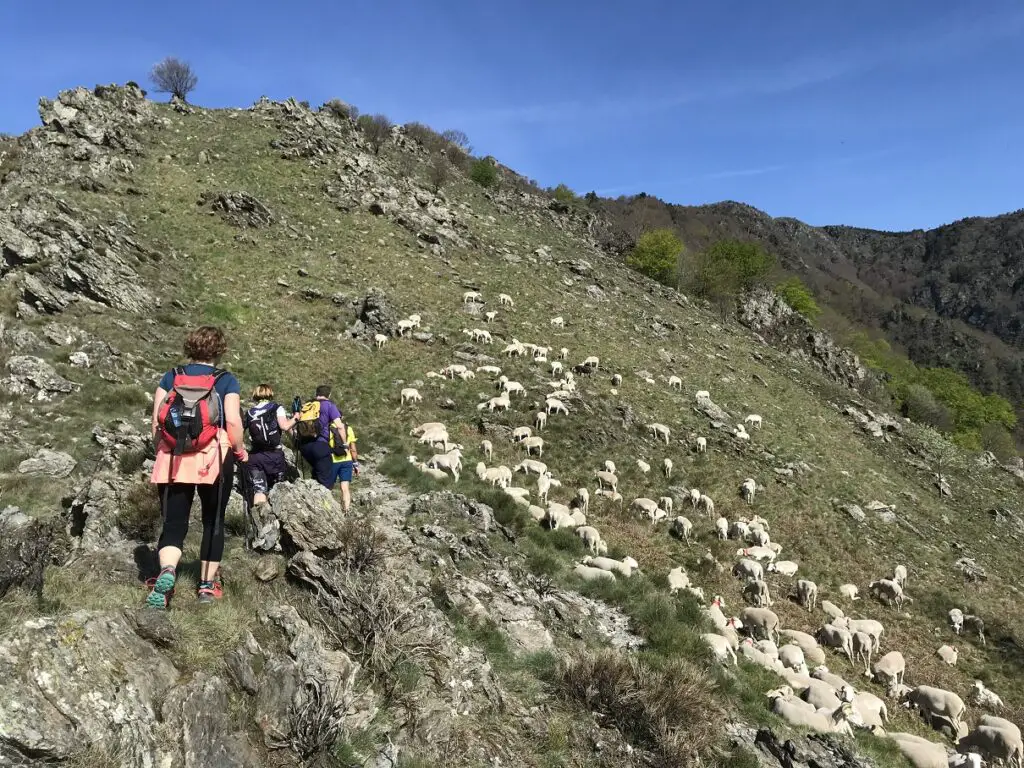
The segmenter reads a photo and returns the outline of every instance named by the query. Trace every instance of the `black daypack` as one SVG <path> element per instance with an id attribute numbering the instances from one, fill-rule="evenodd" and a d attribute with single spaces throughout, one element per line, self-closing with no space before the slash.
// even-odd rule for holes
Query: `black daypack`
<path id="1" fill-rule="evenodd" d="M 278 405 L 274 401 L 251 407 L 245 414 L 245 423 L 250 438 L 252 449 L 256 451 L 275 449 L 281 445 L 282 435 L 277 416 Z"/>

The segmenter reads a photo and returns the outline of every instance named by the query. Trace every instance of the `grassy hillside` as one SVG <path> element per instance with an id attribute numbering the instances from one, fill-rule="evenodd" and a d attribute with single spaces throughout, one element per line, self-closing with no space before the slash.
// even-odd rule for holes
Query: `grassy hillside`
<path id="1" fill-rule="evenodd" d="M 699 644 L 699 614 L 690 599 L 668 599 L 665 584 L 667 570 L 682 564 L 708 595 L 722 594 L 731 614 L 744 604 L 739 583 L 728 574 L 738 543 L 716 541 L 711 520 L 690 511 L 684 489 L 699 487 L 729 519 L 756 512 L 770 520 L 772 537 L 820 591 L 855 616 L 877 618 L 887 626 L 882 652 L 899 648 L 908 659 L 908 682 L 940 685 L 965 695 L 977 677 L 1001 694 L 1018 723 L 1024 710 L 1020 568 L 1020 493 L 1011 476 L 959 452 L 942 467 L 954 494 L 941 498 L 932 481 L 933 440 L 910 423 L 890 441 L 871 438 L 842 412 L 858 396 L 689 300 L 635 275 L 595 247 L 576 221 L 507 189 L 490 193 L 458 174 L 437 199 L 426 190 L 427 153 L 392 139 L 376 158 L 347 122 L 325 132 L 301 106 L 293 116 L 273 105 L 253 111 L 155 108 L 164 124 L 140 127 L 134 171 L 94 191 L 56 182 L 49 190 L 74 209 L 99 222 L 122 222 L 153 256 L 132 266 L 160 304 L 136 316 L 78 303 L 59 318 L 115 346 L 130 368 L 102 379 L 103 370 L 72 368 L 60 348 L 42 351 L 58 372 L 83 385 L 78 392 L 19 416 L 19 447 L 8 445 L 0 472 L 0 505 L 16 504 L 36 515 L 53 514 L 69 488 L 16 474 L 15 466 L 35 445 L 55 444 L 76 455 L 83 475 L 97 450 L 88 437 L 91 426 L 121 417 L 143 427 L 156 374 L 176 362 L 184 329 L 202 322 L 225 326 L 231 346 L 227 363 L 247 388 L 268 380 L 286 400 L 329 380 L 375 468 L 415 492 L 437 487 L 405 463 L 406 454 L 428 455 L 408 434 L 421 421 L 444 421 L 474 466 L 483 436 L 495 442 L 494 463 L 515 464 L 523 456 L 504 430 L 532 422 L 552 379 L 545 365 L 500 355 L 511 339 L 570 349 L 567 366 L 597 354 L 601 370 L 580 380 L 568 415 L 550 417 L 543 459 L 562 483 L 551 498 L 567 502 L 577 486 L 594 487 L 593 472 L 608 458 L 618 465 L 625 509 L 595 498 L 590 517 L 616 554 L 638 559 L 643 575 L 607 588 L 576 584 L 569 571 L 584 551 L 570 534 L 544 531 L 468 471 L 453 490 L 490 502 L 515 541 L 492 533 L 493 546 L 527 570 L 623 607 L 648 643 L 638 657 L 738 720 L 787 728 L 768 714 L 760 693 L 777 683 L 745 665 L 728 674 L 716 668 Z M 186 640 L 176 661 L 188 670 L 216 664 L 256 622 L 256 606 L 291 594 L 286 581 L 258 584 L 248 576 L 251 559 L 235 537 L 226 558 L 229 592 L 224 603 L 205 613 L 183 603 L 171 616 Z M 588 765 L 587 747 L 565 733 L 598 706 L 580 700 L 554 662 L 530 664 L 509 654 L 503 640 L 467 630 L 464 639 L 484 649 L 511 688 L 555 708 L 545 744 L 522 743 L 525 765 Z M 0 601 L 1 626 L 42 611 L 62 615 L 80 608 L 132 606 L 145 596 L 136 583 L 86 578 L 60 568 L 49 570 L 42 608 L 18 590 Z M 339 203 L 339 188 L 405 206 L 414 193 L 449 212 L 457 238 L 440 236 L 441 249 L 366 204 Z M 382 350 L 345 332 L 374 287 L 401 316 L 419 312 L 430 341 L 392 337 Z M 496 392 L 492 377 L 450 381 L 425 375 L 453 362 L 480 365 L 489 358 L 529 391 L 507 414 L 478 413 L 477 403 Z M 632 498 L 667 496 L 696 523 L 696 539 L 687 546 L 627 510 Z M 274 216 L 270 226 L 240 228 L 199 202 L 204 193 L 241 192 L 255 196 Z M 896 562 L 908 565 L 913 602 L 903 615 L 867 597 L 868 581 L 890 574 Z M 737 421 L 752 412 L 765 418 L 748 443 L 738 441 L 694 408 L 694 392 L 704 389 Z M 825 620 L 785 599 L 793 580 L 772 576 L 769 580 L 783 626 L 814 632 Z M 945 613 L 954 605 L 985 618 L 989 645 L 951 635 Z M 275 144 L 298 133 L 328 140 L 337 151 L 287 159 Z M 839 506 L 876 500 L 895 505 L 896 519 L 855 521 Z M 713 726 L 701 737 L 693 742 L 728 766 L 743 760 Z M 952 563 L 964 555 L 977 558 L 989 579 L 967 585 Z M 861 736 L 858 747 L 886 765 L 902 764 L 878 740 Z M 465 310 L 462 292 L 481 290 L 495 323 Z M 947 641 L 962 650 L 957 668 L 943 666 L 933 651 Z M 654 420 L 671 426 L 670 445 L 651 440 L 643 425 Z M 835 590 L 844 581 L 860 584 L 864 600 L 846 605 Z M 746 476 L 762 485 L 752 509 L 738 495 Z M 829 668 L 851 679 L 864 680 L 843 658 L 830 654 Z M 670 763 L 673 753 L 663 737 L 649 736 L 647 747 Z M 911 716 L 893 706 L 896 730 L 922 730 Z M 463 328 L 490 329 L 493 345 L 471 343 Z M 424 402 L 402 407 L 398 390 L 418 386 Z M 557 657 L 580 652 L 581 641 L 559 636 Z M 728 567 L 724 574 L 701 569 L 706 550 Z M 25 317 L 23 326 L 40 334 L 51 317 Z M 666 456 L 676 465 L 671 480 L 657 471 Z M 693 450 L 697 435 L 708 437 L 708 454 Z M 515 308 L 498 307 L 499 292 L 513 296 Z M 607 722 L 636 735 L 613 711 Z M 670 374 L 683 378 L 681 393 L 668 388 Z M 650 475 L 638 471 L 636 458 L 652 464 Z M 548 320 L 561 315 L 567 327 L 554 329 Z M 624 382 L 613 392 L 611 374 L 621 373 Z"/>

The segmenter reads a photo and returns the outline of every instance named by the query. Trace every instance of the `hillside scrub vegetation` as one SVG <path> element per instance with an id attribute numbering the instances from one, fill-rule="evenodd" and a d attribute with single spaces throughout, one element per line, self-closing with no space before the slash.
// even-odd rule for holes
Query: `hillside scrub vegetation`
<path id="1" fill-rule="evenodd" d="M 813 322 L 821 314 L 821 309 L 815 300 L 812 293 L 799 277 L 793 276 L 776 285 L 774 289 L 792 309 Z"/>
<path id="2" fill-rule="evenodd" d="M 493 161 L 487 158 L 480 158 L 473 161 L 470 166 L 469 173 L 471 180 L 483 187 L 488 189 L 496 187 L 500 179 L 499 172 Z"/>
<path id="3" fill-rule="evenodd" d="M 172 98 L 177 98 L 186 103 L 189 94 L 198 86 L 198 76 L 189 64 L 175 57 L 168 57 L 154 65 L 150 73 L 150 79 L 157 92 L 170 94 Z"/>
<path id="4" fill-rule="evenodd" d="M 656 229 L 642 234 L 626 259 L 627 265 L 650 278 L 667 285 L 675 284 L 680 257 L 683 251 L 683 244 L 670 229 Z"/>

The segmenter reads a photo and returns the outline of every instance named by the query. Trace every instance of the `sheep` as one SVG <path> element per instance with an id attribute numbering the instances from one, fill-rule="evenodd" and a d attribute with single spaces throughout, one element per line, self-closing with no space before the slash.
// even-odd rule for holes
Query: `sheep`
<path id="1" fill-rule="evenodd" d="M 760 429 L 762 424 L 762 417 L 757 414 L 749 414 L 744 420 L 744 424 L 749 425 L 757 429 Z"/>
<path id="2" fill-rule="evenodd" d="M 728 528 L 729 524 L 727 518 L 719 516 L 715 522 L 716 537 L 720 540 L 725 540 L 728 536 Z"/>
<path id="3" fill-rule="evenodd" d="M 418 462 L 414 464 L 422 473 L 427 475 L 436 480 L 443 480 L 448 478 L 448 474 L 440 469 L 429 467 L 426 463 Z"/>
<path id="4" fill-rule="evenodd" d="M 959 635 L 962 629 L 964 620 L 964 614 L 960 609 L 954 608 L 949 611 L 948 615 L 951 626 L 955 634 Z"/>
<path id="5" fill-rule="evenodd" d="M 467 371 L 467 367 L 460 364 L 451 364 L 441 369 L 440 373 L 446 378 L 453 379 L 457 376 Z"/>
<path id="6" fill-rule="evenodd" d="M 759 580 L 763 580 L 763 566 L 759 563 L 753 560 L 747 559 L 740 559 L 734 566 L 732 570 L 732 575 L 742 578 L 750 578 Z"/>
<path id="7" fill-rule="evenodd" d="M 532 455 L 535 451 L 538 456 L 543 456 L 544 441 L 542 437 L 536 436 L 531 436 L 519 442 L 520 447 L 525 449 L 528 455 Z"/>
<path id="8" fill-rule="evenodd" d="M 613 388 L 617 388 L 617 387 L 621 386 L 623 380 L 622 375 L 617 373 L 612 376 L 611 383 Z"/>
<path id="9" fill-rule="evenodd" d="M 580 524 L 564 506 L 549 501 L 545 516 L 541 521 L 544 526 L 552 530 L 558 530 L 564 528 L 578 528 Z"/>
<path id="10" fill-rule="evenodd" d="M 483 302 L 483 297 L 481 292 L 475 291 L 467 291 L 462 294 L 463 303 L 473 303 L 478 301 Z"/>
<path id="11" fill-rule="evenodd" d="M 568 408 L 560 399 L 548 397 L 545 401 L 545 410 L 547 414 L 553 414 L 561 413 L 565 415 L 569 414 Z"/>
<path id="12" fill-rule="evenodd" d="M 696 438 L 696 447 L 698 453 L 707 453 L 707 439 L 701 436 Z"/>
<path id="13" fill-rule="evenodd" d="M 757 488 L 757 484 L 755 480 L 751 478 L 746 478 L 740 486 L 740 491 L 741 495 L 748 504 L 753 504 Z"/>
<path id="14" fill-rule="evenodd" d="M 819 680 L 828 684 L 838 693 L 842 688 L 848 684 L 843 678 L 830 672 L 827 666 L 823 665 L 819 665 L 810 672 L 810 676 L 814 679 Z"/>
<path id="15" fill-rule="evenodd" d="M 457 471 L 462 469 L 461 452 L 460 448 L 455 448 L 442 454 L 435 454 L 426 462 L 428 466 L 444 469 L 453 468 Z"/>
<path id="16" fill-rule="evenodd" d="M 954 647 L 947 645 L 942 645 L 936 650 L 935 654 L 945 663 L 950 666 L 956 666 L 958 659 L 958 650 Z"/>
<path id="17" fill-rule="evenodd" d="M 507 486 L 502 489 L 508 496 L 515 498 L 527 498 L 531 495 L 529 489 L 521 487 Z"/>
<path id="18" fill-rule="evenodd" d="M 821 605 L 823 611 L 828 617 L 830 621 L 843 618 L 845 617 L 845 613 L 837 606 L 829 600 L 822 600 Z"/>
<path id="19" fill-rule="evenodd" d="M 776 553 L 773 549 L 766 547 L 748 547 L 738 549 L 736 553 L 737 557 L 748 557 L 759 561 L 761 560 L 774 561 L 776 557 Z"/>
<path id="20" fill-rule="evenodd" d="M 888 606 L 895 604 L 897 610 L 901 610 L 904 599 L 903 590 L 897 582 L 887 579 L 879 579 L 870 583 L 868 588 L 871 595 L 884 602 Z"/>
<path id="21" fill-rule="evenodd" d="M 472 370 L 467 370 L 460 373 L 456 374 L 461 380 L 466 381 L 471 380 L 476 378 L 475 374 Z"/>
<path id="22" fill-rule="evenodd" d="M 659 497 L 658 502 L 659 507 L 664 510 L 668 514 L 673 514 L 674 501 L 672 496 L 663 496 L 663 497 Z"/>
<path id="23" fill-rule="evenodd" d="M 421 402 L 423 398 L 416 388 L 403 388 L 400 393 L 401 405 L 404 405 L 408 402 Z"/>
<path id="24" fill-rule="evenodd" d="M 623 500 L 622 495 L 615 491 L 609 489 L 597 488 L 594 492 L 595 495 L 605 498 L 613 502 L 617 502 L 621 507 Z"/>
<path id="25" fill-rule="evenodd" d="M 742 519 L 733 522 L 730 526 L 729 531 L 729 537 L 734 539 L 745 540 L 749 532 L 749 525 Z"/>
<path id="26" fill-rule="evenodd" d="M 527 391 L 523 385 L 520 382 L 507 380 L 501 383 L 501 387 L 506 395 L 519 394 L 525 397 Z"/>
<path id="27" fill-rule="evenodd" d="M 749 607 L 743 609 L 740 613 L 739 617 L 742 621 L 744 625 L 751 629 L 752 635 L 754 629 L 760 630 L 767 638 L 778 642 L 780 623 L 777 614 L 766 608 Z"/>
<path id="28" fill-rule="evenodd" d="M 966 710 L 966 706 L 960 697 L 954 693 L 943 689 L 925 685 L 920 685 L 907 692 L 902 698 L 902 702 L 919 710 L 926 721 L 931 722 L 933 717 L 939 717 L 947 719 L 950 723 L 955 734 L 960 730 Z"/>
<path id="29" fill-rule="evenodd" d="M 501 352 L 509 358 L 513 357 L 522 356 L 525 354 L 525 349 L 521 343 L 515 342 L 507 345 Z"/>
<path id="30" fill-rule="evenodd" d="M 663 459 L 662 466 L 663 473 L 666 479 L 670 479 L 673 471 L 673 461 L 667 457 Z"/>
<path id="31" fill-rule="evenodd" d="M 669 571 L 667 579 L 670 594 L 674 594 L 690 585 L 690 581 L 688 576 L 682 567 L 678 566 Z M 724 615 L 721 622 L 724 627 Z"/>
<path id="32" fill-rule="evenodd" d="M 702 614 L 709 619 L 713 626 L 719 631 L 723 630 L 727 625 L 727 621 L 721 608 L 726 607 L 723 598 L 719 595 L 715 595 L 710 606 L 702 609 Z M 681 572 L 682 568 L 676 569 Z"/>
<path id="33" fill-rule="evenodd" d="M 554 328 L 565 328 L 565 319 L 561 316 L 556 316 L 558 317 L 551 318 L 549 322 L 550 326 Z"/>
<path id="34" fill-rule="evenodd" d="M 860 599 L 858 596 L 859 589 L 855 584 L 842 584 L 838 589 L 839 593 L 848 600 L 853 601 Z"/>
<path id="35" fill-rule="evenodd" d="M 818 591 L 817 586 L 814 582 L 804 579 L 799 579 L 796 585 L 796 594 L 798 602 L 807 609 L 808 612 L 812 611 L 817 602 L 817 595 Z M 775 563 L 773 563 L 769 565 L 769 571 Z"/>
<path id="36" fill-rule="evenodd" d="M 493 455 L 493 446 L 490 440 L 481 440 L 480 446 L 480 450 L 485 457 L 489 460 L 491 460 Z"/>
<path id="37" fill-rule="evenodd" d="M 568 358 L 569 352 L 568 348 L 562 347 L 559 352 L 559 359 L 564 360 Z"/>
<path id="38" fill-rule="evenodd" d="M 984 634 L 984 622 L 980 617 L 970 614 L 965 614 L 963 618 L 964 625 L 974 630 L 978 636 L 982 646 L 986 646 L 986 640 Z"/>
<path id="39" fill-rule="evenodd" d="M 499 304 L 502 306 L 514 307 L 514 303 L 512 297 L 509 295 L 504 293 L 500 293 L 498 298 L 499 300 Z"/>
<path id="40" fill-rule="evenodd" d="M 791 725 L 806 728 L 817 733 L 828 733 L 832 732 L 848 734 L 852 733 L 847 718 L 850 712 L 850 705 L 842 703 L 832 712 L 814 710 L 807 705 L 792 697 L 791 692 L 772 691 L 768 694 L 771 702 L 770 706 L 772 711 Z"/>
<path id="41" fill-rule="evenodd" d="M 864 632 L 872 637 L 874 644 L 874 651 L 878 652 L 880 645 L 880 640 L 884 632 L 884 627 L 879 621 L 865 619 L 855 620 L 846 617 L 837 621 L 835 625 L 848 629 L 852 632 L 860 631 Z"/>
<path id="42" fill-rule="evenodd" d="M 734 666 L 738 664 L 736 654 L 726 638 L 721 635 L 712 633 L 706 633 L 701 635 L 702 639 L 711 649 L 717 660 L 724 665 L 728 665 L 730 657 Z"/>
<path id="43" fill-rule="evenodd" d="M 779 561 L 770 562 L 767 567 L 767 572 L 772 573 L 778 573 L 783 576 L 792 577 L 797 573 L 798 568 L 798 564 L 792 561 L 783 560 Z"/>
<path id="44" fill-rule="evenodd" d="M 492 337 L 489 331 L 482 329 L 478 329 L 474 328 L 469 332 L 474 341 L 489 344 L 493 343 Z"/>
<path id="45" fill-rule="evenodd" d="M 584 581 L 588 582 L 605 581 L 615 581 L 616 577 L 613 573 L 595 567 L 579 564 L 573 569 L 573 573 Z"/>
<path id="46" fill-rule="evenodd" d="M 476 466 L 476 473 L 479 479 L 489 483 L 493 486 L 503 486 L 508 484 L 503 471 L 504 467 L 497 467 L 487 468 L 483 462 L 479 462 Z"/>
<path id="47" fill-rule="evenodd" d="M 888 708 L 885 702 L 877 696 L 867 691 L 857 691 L 847 684 L 848 691 L 843 691 L 840 698 L 850 699 L 867 728 L 883 728 L 888 721 Z"/>
<path id="48" fill-rule="evenodd" d="M 677 516 L 674 520 L 671 527 L 671 533 L 684 540 L 689 546 L 689 538 L 693 528 L 692 522 L 687 518 L 683 516 Z"/>
<path id="49" fill-rule="evenodd" d="M 1004 706 L 1002 699 L 992 691 L 986 688 L 981 680 L 975 680 L 973 684 L 971 696 L 973 701 L 980 706 L 992 709 L 997 709 Z"/>
<path id="50" fill-rule="evenodd" d="M 576 528 L 575 533 L 583 542 L 592 555 L 597 555 L 602 554 L 607 551 L 607 546 L 601 537 L 597 529 L 592 526 L 581 526 Z"/>
<path id="51" fill-rule="evenodd" d="M 652 499 L 644 497 L 637 498 L 631 503 L 630 508 L 648 516 L 653 516 L 658 507 L 658 503 Z"/>
<path id="52" fill-rule="evenodd" d="M 670 440 L 670 428 L 664 424 L 658 423 L 651 423 L 646 425 L 647 430 L 650 432 L 652 437 L 659 440 L 663 438 L 667 446 Z"/>
<path id="53" fill-rule="evenodd" d="M 771 544 L 769 534 L 759 527 L 752 527 L 748 526 L 748 532 L 746 538 L 746 542 L 754 546 L 769 547 Z"/>
<path id="54" fill-rule="evenodd" d="M 413 327 L 421 327 L 421 317 L 418 313 L 414 313 L 409 315 L 407 319 L 409 323 L 411 323 Z"/>
<path id="55" fill-rule="evenodd" d="M 896 582 L 901 588 L 905 589 L 908 577 L 907 567 L 903 565 L 895 565 L 894 572 L 892 579 L 892 581 Z"/>
<path id="56" fill-rule="evenodd" d="M 946 750 L 942 745 L 916 735 L 898 732 L 887 732 L 885 736 L 893 740 L 902 754 L 914 768 L 950 768 L 951 764 L 947 757 Z"/>
<path id="57" fill-rule="evenodd" d="M 905 673 L 906 664 L 903 655 L 898 651 L 892 651 L 878 659 L 871 668 L 871 673 L 866 675 L 891 688 L 891 687 L 903 684 L 903 677 Z M 877 646 L 873 649 L 877 652 Z"/>
<path id="58" fill-rule="evenodd" d="M 695 398 L 698 403 L 705 401 L 710 401 L 710 395 L 709 391 L 705 390 L 700 390 L 695 393 Z"/>
<path id="59" fill-rule="evenodd" d="M 692 488 L 689 492 L 689 496 L 692 505 L 695 510 L 700 501 L 701 495 L 700 490 L 696 488 Z"/>
<path id="60" fill-rule="evenodd" d="M 513 472 L 521 472 L 525 474 L 536 473 L 534 474 L 542 475 L 548 472 L 547 464 L 538 460 L 530 459 L 525 459 L 515 466 Z"/>
<path id="61" fill-rule="evenodd" d="M 691 585 L 686 586 L 683 590 L 700 602 L 703 602 L 705 599 L 705 595 L 703 589 L 699 587 L 695 587 Z"/>
<path id="62" fill-rule="evenodd" d="M 639 570 L 639 566 L 636 560 L 630 557 L 624 557 L 621 561 L 605 557 L 595 557 L 587 556 L 580 561 L 585 565 L 613 572 L 626 578 L 631 577 L 634 572 Z"/>
<path id="63" fill-rule="evenodd" d="M 792 644 L 788 644 L 783 646 L 779 647 L 779 660 L 785 668 L 791 669 L 799 674 L 808 674 L 808 671 L 803 652 L 798 645 Z"/>
<path id="64" fill-rule="evenodd" d="M 853 661 L 852 635 L 849 630 L 829 624 L 820 628 L 817 634 L 817 641 L 823 646 L 839 650 L 844 653 L 851 662 Z"/>
<path id="65" fill-rule="evenodd" d="M 539 500 L 547 504 L 549 491 L 552 486 L 552 478 L 550 473 L 538 475 L 537 484 L 538 501 Z"/>
<path id="66" fill-rule="evenodd" d="M 422 444 L 433 445 L 440 443 L 446 445 L 450 442 L 447 430 L 443 428 L 425 432 L 419 437 L 418 443 Z"/>
<path id="67" fill-rule="evenodd" d="M 445 424 L 438 422 L 426 422 L 414 428 L 409 432 L 410 436 L 420 436 L 427 432 L 446 429 Z"/>
<path id="68" fill-rule="evenodd" d="M 398 321 L 397 326 L 397 332 L 398 336 L 404 336 L 408 332 L 412 330 L 415 326 L 412 321 L 407 319 L 403 319 Z"/>
<path id="69" fill-rule="evenodd" d="M 474 370 L 478 373 L 484 373 L 495 376 L 501 376 L 501 368 L 496 366 L 490 365 L 483 365 L 478 367 Z"/>
<path id="70" fill-rule="evenodd" d="M 802 650 L 808 663 L 815 666 L 819 666 L 825 663 L 826 659 L 824 652 L 819 645 L 816 639 L 809 634 L 798 630 L 786 629 L 779 632 L 780 638 L 784 638 L 785 640 L 795 642 Z"/>
<path id="71" fill-rule="evenodd" d="M 860 631 L 852 633 L 852 640 L 853 662 L 858 663 L 863 659 L 865 668 L 865 675 L 871 677 L 870 666 L 873 647 L 873 641 L 870 635 Z"/>
<path id="72" fill-rule="evenodd" d="M 510 436 L 513 442 L 518 442 L 532 436 L 532 428 L 528 426 L 522 426 L 513 429 Z"/>
<path id="73" fill-rule="evenodd" d="M 702 493 L 699 498 L 699 503 L 704 509 L 708 518 L 713 518 L 715 511 L 715 505 L 713 500 L 708 496 Z"/>
<path id="74" fill-rule="evenodd" d="M 507 410 L 512 406 L 507 392 L 501 395 L 477 404 L 477 410 L 481 411 L 485 409 L 492 412 L 495 410 Z"/>
<path id="75" fill-rule="evenodd" d="M 485 312 L 484 318 L 485 316 L 485 321 L 489 323 L 494 321 L 496 319 L 498 312 L 492 310 Z"/>
<path id="76" fill-rule="evenodd" d="M 732 434 L 738 439 L 748 441 L 750 440 L 750 435 L 746 431 L 743 425 L 737 425 L 736 429 L 733 430 Z"/>
<path id="77" fill-rule="evenodd" d="M 596 369 L 595 370 L 599 369 L 600 362 L 599 357 L 595 356 L 589 356 L 582 362 L 585 367 Z"/>
<path id="78" fill-rule="evenodd" d="M 976 751 L 991 762 L 996 760 L 1003 761 L 1010 765 L 1024 766 L 1024 742 L 1021 738 L 1020 732 L 991 725 L 978 725 L 971 731 L 957 742 L 957 749 L 961 752 Z"/>
<path id="79" fill-rule="evenodd" d="M 388 337 L 382 334 L 378 333 L 374 335 L 374 341 L 376 349 L 381 350 L 388 341 Z"/>
<path id="80" fill-rule="evenodd" d="M 743 589 L 743 595 L 754 607 L 770 607 L 772 604 L 770 593 L 767 583 L 761 580 L 749 579 Z"/>

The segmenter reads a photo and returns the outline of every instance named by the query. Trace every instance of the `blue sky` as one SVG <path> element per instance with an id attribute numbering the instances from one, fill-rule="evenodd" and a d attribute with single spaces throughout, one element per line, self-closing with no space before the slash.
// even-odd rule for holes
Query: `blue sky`
<path id="1" fill-rule="evenodd" d="M 929 227 L 971 215 L 991 215 L 1023 207 L 1024 115 L 1024 4 L 1016 0 L 859 0 L 847 3 L 802 0 L 710 2 L 519 0 L 512 2 L 384 0 L 363 3 L 178 0 L 173 3 L 47 0 L 35 3 L 5 2 L 0 7 L 0 131 L 20 132 L 37 124 L 36 101 L 73 85 L 145 80 L 150 66 L 167 54 L 192 62 L 201 79 L 192 101 L 205 106 L 247 106 L 260 96 L 306 98 L 316 105 L 335 96 L 399 122 L 415 120 L 467 132 L 475 148 L 550 186 L 563 181 L 581 193 L 591 190 L 612 196 L 643 191 L 683 205 L 734 199 L 815 224 L 841 223 L 887 229 Z"/>

